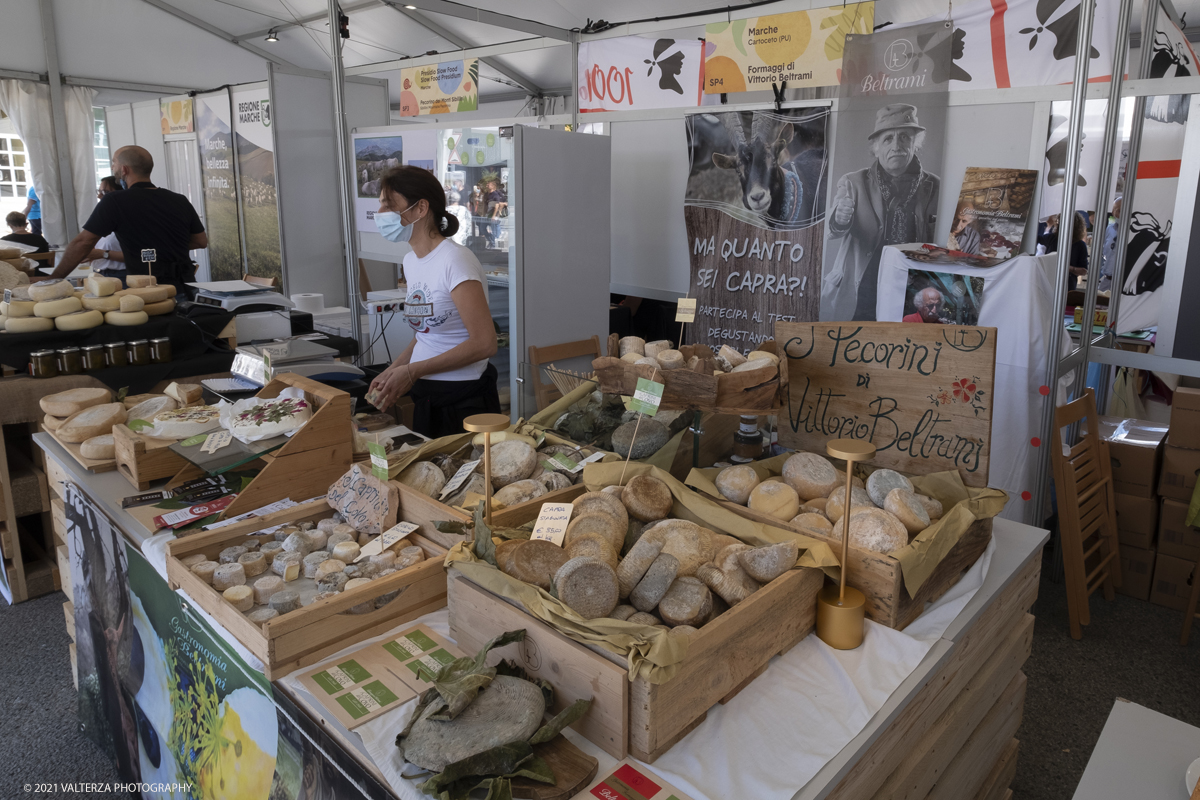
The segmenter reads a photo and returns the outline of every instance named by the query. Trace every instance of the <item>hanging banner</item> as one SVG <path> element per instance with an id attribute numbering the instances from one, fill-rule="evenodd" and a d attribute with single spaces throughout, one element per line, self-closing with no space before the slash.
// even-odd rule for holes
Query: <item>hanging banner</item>
<path id="1" fill-rule="evenodd" d="M 276 286 L 283 286 L 274 157 L 274 141 L 271 129 L 271 111 L 268 85 L 264 83 L 233 88 L 235 142 L 240 174 L 240 192 L 245 233 L 246 271 L 251 276 L 276 279 Z"/>
<path id="2" fill-rule="evenodd" d="M 467 59 L 402 69 L 401 76 L 400 116 L 414 116 L 478 110 L 478 59 Z"/>
<path id="3" fill-rule="evenodd" d="M 187 133 L 193 133 L 193 101 L 191 97 L 184 96 L 177 98 L 167 98 L 160 100 L 160 112 L 161 130 L 164 135 Z"/>
<path id="4" fill-rule="evenodd" d="M 240 280 L 244 274 L 238 216 L 238 200 L 233 161 L 234 157 L 231 123 L 232 116 L 228 92 L 221 91 L 195 97 L 195 112 L 205 204 L 206 229 L 209 242 L 208 253 L 211 281 Z"/>
<path id="5" fill-rule="evenodd" d="M 820 320 L 875 320 L 880 256 L 885 245 L 935 242 L 946 122 L 950 28 L 945 22 L 924 26 L 885 30 L 869 35 L 847 35 L 839 98 L 838 137 L 833 173 L 839 177 L 827 220 L 828 236 L 823 269 Z"/>
<path id="6" fill-rule="evenodd" d="M 696 299 L 696 318 L 690 329 L 690 341 L 717 349 L 725 343 L 745 353 L 772 337 L 776 321 L 815 321 L 819 306 L 819 275 L 823 239 L 828 165 L 825 144 L 830 110 L 802 108 L 776 112 L 764 111 L 690 115 L 686 123 L 692 162 L 685 197 L 685 216 L 691 268 L 691 297 Z"/>
<path id="7" fill-rule="evenodd" d="M 698 106 L 702 101 L 704 54 L 704 41 L 694 39 L 654 39 L 635 36 L 582 42 L 579 47 L 577 93 L 580 112 L 588 112 Z"/>
<path id="8" fill-rule="evenodd" d="M 770 89 L 772 83 L 787 82 L 790 88 L 838 85 L 846 34 L 870 34 L 874 23 L 874 2 L 861 2 L 818 9 L 742 19 L 705 25 L 704 92 L 716 94 Z"/>
<path id="9" fill-rule="evenodd" d="M 952 90 L 1024 87 L 1073 83 L 1080 0 L 1007 0 L 988 3 L 953 4 L 953 38 L 943 44 L 952 60 L 945 63 Z M 1096 0 L 1088 82 L 1108 82 L 1111 77 L 1112 50 L 1119 8 L 1119 0 Z M 899 31 L 918 26 L 943 23 L 946 15 L 940 14 L 909 25 L 896 26 Z"/>

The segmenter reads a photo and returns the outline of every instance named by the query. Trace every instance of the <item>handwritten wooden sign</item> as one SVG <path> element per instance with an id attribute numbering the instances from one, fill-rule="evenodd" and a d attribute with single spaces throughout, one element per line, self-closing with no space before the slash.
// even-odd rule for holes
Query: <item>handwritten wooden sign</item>
<path id="1" fill-rule="evenodd" d="M 824 454 L 825 443 L 836 438 L 864 439 L 877 446 L 874 464 L 917 475 L 957 469 L 968 486 L 986 486 L 988 480 L 996 343 L 996 328 L 884 322 L 777 323 L 775 335 L 787 358 L 789 394 L 786 410 L 779 417 L 779 440 L 782 446 Z"/>
<path id="2" fill-rule="evenodd" d="M 382 481 L 365 471 L 362 465 L 356 464 L 330 487 L 327 497 L 328 504 L 344 516 L 347 522 L 361 533 L 379 534 L 396 524 L 399 509 L 399 491 L 386 482 Z"/>

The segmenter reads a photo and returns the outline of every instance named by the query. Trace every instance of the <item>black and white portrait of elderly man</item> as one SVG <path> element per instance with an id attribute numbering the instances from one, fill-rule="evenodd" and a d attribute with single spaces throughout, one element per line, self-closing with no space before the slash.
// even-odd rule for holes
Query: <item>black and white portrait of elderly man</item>
<path id="1" fill-rule="evenodd" d="M 917 107 L 896 102 L 879 109 L 867 143 L 874 160 L 867 168 L 845 174 L 840 179 L 828 219 L 829 246 L 836 254 L 823 279 L 822 320 L 876 320 L 876 294 L 880 256 L 884 245 L 933 241 L 941 178 L 923 169 L 919 156 L 927 130 L 919 124 Z"/>

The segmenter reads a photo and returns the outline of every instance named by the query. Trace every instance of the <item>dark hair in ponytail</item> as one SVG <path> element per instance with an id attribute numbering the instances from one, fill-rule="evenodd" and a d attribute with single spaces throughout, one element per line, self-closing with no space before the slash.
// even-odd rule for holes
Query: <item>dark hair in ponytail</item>
<path id="1" fill-rule="evenodd" d="M 427 201 L 430 212 L 429 218 L 436 232 L 443 237 L 451 238 L 458 232 L 459 222 L 456 216 L 447 212 L 445 192 L 433 173 L 423 168 L 410 165 L 391 168 L 380 179 L 382 188 L 392 193 L 401 195 L 412 204 L 423 199 Z"/>

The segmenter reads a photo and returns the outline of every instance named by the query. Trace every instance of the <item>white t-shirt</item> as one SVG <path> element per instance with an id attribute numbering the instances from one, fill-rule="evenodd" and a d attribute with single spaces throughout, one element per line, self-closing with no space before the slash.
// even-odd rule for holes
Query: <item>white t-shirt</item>
<path id="1" fill-rule="evenodd" d="M 463 282 L 473 280 L 485 284 L 483 271 L 478 260 L 470 250 L 447 239 L 422 259 L 410 252 L 403 260 L 404 273 L 408 284 L 405 312 L 406 319 L 416 333 L 416 342 L 412 357 L 413 362 L 423 361 L 446 352 L 469 339 L 468 331 L 452 298 L 451 291 Z M 461 381 L 479 379 L 489 363 L 484 359 L 457 369 L 427 376 L 430 380 Z"/>
<path id="2" fill-rule="evenodd" d="M 96 258 L 91 263 L 91 268 L 93 272 L 109 271 L 123 271 L 127 268 L 123 261 L 119 261 L 101 258 Z M 118 241 L 115 232 L 101 238 L 93 249 L 119 251 L 121 247 Z"/>

